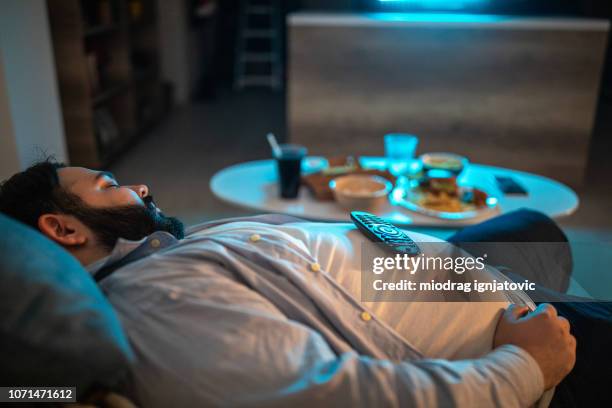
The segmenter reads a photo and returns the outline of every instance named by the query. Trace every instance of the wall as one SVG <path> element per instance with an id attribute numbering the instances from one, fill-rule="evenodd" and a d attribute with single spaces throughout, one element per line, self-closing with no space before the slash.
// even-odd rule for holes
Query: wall
<path id="1" fill-rule="evenodd" d="M 538 173 L 575 185 L 581 185 L 584 177 L 598 94 L 603 59 L 606 48 L 608 23 L 600 21 L 505 19 L 445 22 L 437 21 L 389 21 L 357 16 L 303 13 L 294 15 L 290 29 L 288 104 L 288 122 L 291 141 L 306 145 L 312 154 L 336 155 L 340 154 L 383 155 L 382 135 L 392 132 L 414 133 L 420 136 L 419 151 L 449 151 L 467 155 L 472 161 Z"/>
<path id="2" fill-rule="evenodd" d="M 49 30 L 45 0 L 9 0 L 3 2 L 0 17 L 0 44 L 2 68 L 0 74 L 3 78 L 0 82 L 0 118 L 3 122 L 0 128 L 3 134 L 0 140 L 0 157 L 4 163 L 0 166 L 0 179 L 4 179 L 18 168 L 23 169 L 44 156 L 53 155 L 60 161 L 67 161 L 60 102 L 58 94 L 54 61 Z"/>
<path id="3" fill-rule="evenodd" d="M 190 38 L 189 33 L 186 1 L 177 1 L 157 0 L 158 15 L 159 23 L 159 38 L 161 61 L 162 75 L 164 79 L 169 81 L 174 85 L 175 101 L 179 104 L 183 104 L 189 100 L 192 85 L 189 51 Z"/>

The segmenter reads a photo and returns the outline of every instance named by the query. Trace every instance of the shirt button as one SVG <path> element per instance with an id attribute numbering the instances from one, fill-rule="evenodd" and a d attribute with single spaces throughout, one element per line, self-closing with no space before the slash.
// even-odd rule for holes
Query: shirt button
<path id="1" fill-rule="evenodd" d="M 312 263 L 310 266 L 311 271 L 315 272 L 319 272 L 321 269 L 320 265 L 317 263 Z"/>
<path id="2" fill-rule="evenodd" d="M 159 239 L 154 239 L 150 241 L 150 246 L 154 248 L 156 248 L 160 247 L 161 243 Z"/>
<path id="3" fill-rule="evenodd" d="M 361 313 L 360 316 L 363 321 L 370 321 L 372 318 L 371 314 L 365 311 Z"/>
<path id="4" fill-rule="evenodd" d="M 254 234 L 250 236 L 249 239 L 252 242 L 256 242 L 260 240 L 261 240 L 261 236 L 258 234 Z"/>

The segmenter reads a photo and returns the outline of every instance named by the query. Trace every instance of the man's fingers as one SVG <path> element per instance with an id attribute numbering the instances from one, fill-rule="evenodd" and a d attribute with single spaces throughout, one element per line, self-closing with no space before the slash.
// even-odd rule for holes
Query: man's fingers
<path id="1" fill-rule="evenodd" d="M 564 317 L 560 316 L 558 318 L 561 326 L 562 328 L 565 333 L 569 333 L 570 329 L 570 324 L 568 320 Z"/>
<path id="2" fill-rule="evenodd" d="M 507 308 L 506 315 L 514 320 L 517 320 L 522 317 L 529 312 L 529 307 L 512 304 Z"/>
<path id="3" fill-rule="evenodd" d="M 575 357 L 576 349 L 577 345 L 577 341 L 575 337 L 571 335 L 569 337 L 569 343 L 574 355 L 574 359 Z"/>
<path id="4" fill-rule="evenodd" d="M 541 303 L 536 309 L 534 313 L 534 315 L 545 314 L 549 315 L 551 317 L 557 317 L 557 312 L 555 308 L 551 304 L 547 303 Z"/>
<path id="5" fill-rule="evenodd" d="M 571 350 L 570 356 L 570 360 L 568 362 L 568 370 L 571 371 L 575 365 L 576 361 L 576 348 L 577 342 L 574 336 L 570 335 L 568 339 L 569 346 Z"/>

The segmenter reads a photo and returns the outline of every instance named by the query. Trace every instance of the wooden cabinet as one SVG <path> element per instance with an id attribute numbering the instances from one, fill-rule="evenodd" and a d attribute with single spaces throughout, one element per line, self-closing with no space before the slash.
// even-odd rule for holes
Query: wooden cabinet
<path id="1" fill-rule="evenodd" d="M 60 94 L 70 164 L 95 168 L 105 167 L 118 156 L 140 136 L 146 133 L 165 112 L 168 104 L 167 92 L 160 78 L 156 4 L 154 0 L 47 0 L 47 4 Z"/>

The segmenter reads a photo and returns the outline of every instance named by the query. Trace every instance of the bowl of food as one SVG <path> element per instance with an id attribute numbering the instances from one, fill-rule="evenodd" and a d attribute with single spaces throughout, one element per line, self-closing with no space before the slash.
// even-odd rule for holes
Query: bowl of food
<path id="1" fill-rule="evenodd" d="M 451 153 L 435 152 L 437 153 L 427 153 L 420 156 L 420 160 L 422 164 L 422 168 L 425 175 L 436 178 L 449 178 L 458 176 L 469 163 L 468 159 L 463 156 Z"/>
<path id="2" fill-rule="evenodd" d="M 346 175 L 338 177 L 330 181 L 330 187 L 333 193 L 335 200 L 343 207 L 350 210 L 372 211 L 384 204 L 387 200 L 387 196 L 391 192 L 393 185 L 390 181 L 382 177 L 378 176 L 362 174 L 354 174 L 352 175 Z"/>

